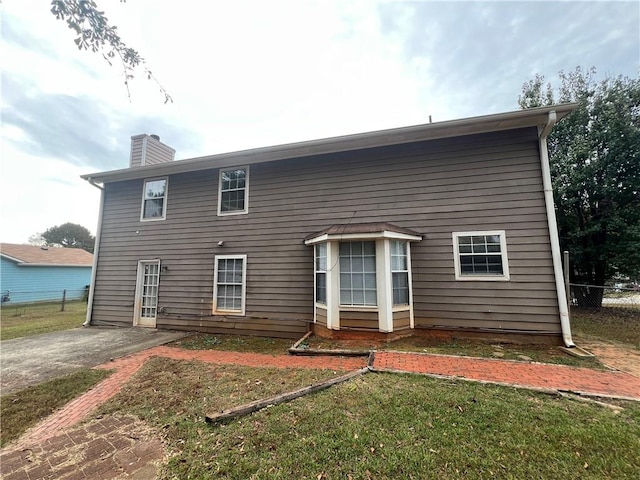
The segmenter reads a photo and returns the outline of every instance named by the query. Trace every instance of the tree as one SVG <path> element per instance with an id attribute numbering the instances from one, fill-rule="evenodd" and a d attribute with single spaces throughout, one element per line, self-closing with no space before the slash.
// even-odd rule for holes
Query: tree
<path id="1" fill-rule="evenodd" d="M 76 33 L 75 43 L 80 50 L 90 50 L 96 53 L 100 52 L 105 60 L 111 65 L 113 60 L 119 60 L 123 70 L 125 85 L 129 99 L 131 98 L 129 83 L 134 77 L 134 73 L 137 68 L 142 68 L 147 79 L 155 81 L 164 97 L 165 103 L 174 102 L 172 98 L 155 77 L 144 60 L 136 50 L 126 45 L 122 40 L 117 31 L 117 27 L 110 25 L 104 12 L 98 10 L 96 2 L 92 0 L 52 0 L 51 5 L 51 12 L 57 19 L 65 21 L 68 27 Z"/>
<path id="2" fill-rule="evenodd" d="M 29 245 L 38 246 L 44 246 L 46 245 L 46 241 L 43 237 L 41 233 L 35 233 L 28 238 L 28 243 Z"/>
<path id="3" fill-rule="evenodd" d="M 559 123 L 549 136 L 548 143 L 561 248 L 569 251 L 572 268 L 570 278 L 572 282 L 587 285 L 603 285 L 616 276 L 627 276 L 635 280 L 640 279 L 640 80 L 620 76 L 608 77 L 597 83 L 595 68 L 585 71 L 579 67 L 571 73 L 559 72 L 560 86 L 557 94 L 541 75 L 524 84 L 519 101 L 520 108 L 529 108 L 561 102 L 578 102 L 578 108 Z M 581 289 L 577 298 L 579 305 L 600 308 L 602 300 L 602 288 Z"/>
<path id="4" fill-rule="evenodd" d="M 95 237 L 91 235 L 90 231 L 81 225 L 70 223 L 66 223 L 59 226 L 55 226 L 48 229 L 42 234 L 47 246 L 54 246 L 72 248 L 81 248 L 93 254 L 95 241 Z"/>

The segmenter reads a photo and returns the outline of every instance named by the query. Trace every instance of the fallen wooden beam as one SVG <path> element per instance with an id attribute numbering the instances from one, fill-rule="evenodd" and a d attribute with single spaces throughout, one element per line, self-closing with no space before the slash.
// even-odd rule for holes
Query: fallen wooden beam
<path id="1" fill-rule="evenodd" d="M 239 417 L 248 415 L 269 406 L 272 406 L 287 402 L 300 397 L 326 389 L 334 385 L 345 382 L 351 379 L 369 372 L 368 366 L 363 368 L 329 380 L 296 390 L 268 398 L 256 401 L 215 414 L 205 415 L 205 422 L 212 424 L 222 423 Z"/>
<path id="2" fill-rule="evenodd" d="M 308 331 L 304 336 L 294 343 L 294 345 L 290 348 L 293 349 L 297 349 L 301 343 L 305 341 L 308 337 L 312 335 L 313 332 L 312 331 Z"/>
<path id="3" fill-rule="evenodd" d="M 352 350 L 336 349 L 332 350 L 299 348 L 290 347 L 288 351 L 291 355 L 312 356 L 345 356 L 349 357 L 362 356 L 368 356 L 371 352 L 368 350 Z"/>

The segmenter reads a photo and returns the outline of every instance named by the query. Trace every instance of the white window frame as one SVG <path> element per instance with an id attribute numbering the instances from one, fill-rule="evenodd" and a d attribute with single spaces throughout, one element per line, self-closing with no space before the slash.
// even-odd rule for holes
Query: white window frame
<path id="1" fill-rule="evenodd" d="M 246 296 L 246 288 L 247 280 L 246 276 L 247 266 L 247 255 L 216 255 L 214 258 L 214 272 L 213 295 L 213 314 L 224 315 L 245 316 Z M 241 309 L 239 310 L 222 309 L 217 307 L 218 289 L 218 260 L 224 260 L 227 259 L 241 259 L 243 262 L 242 278 Z"/>
<path id="2" fill-rule="evenodd" d="M 143 187 L 141 207 L 140 220 L 141 222 L 156 221 L 161 221 L 166 219 L 166 214 L 168 202 L 169 179 L 165 176 L 166 177 L 161 177 L 144 179 L 143 183 Z M 165 193 L 163 199 L 163 205 L 162 214 L 160 217 L 146 218 L 144 217 L 145 209 L 145 201 L 149 199 L 146 198 L 146 193 L 147 189 L 146 186 L 148 182 L 160 181 L 161 180 L 165 180 Z"/>
<path id="3" fill-rule="evenodd" d="M 224 216 L 248 214 L 250 169 L 248 165 L 246 166 L 240 166 L 224 168 L 219 169 L 218 178 L 219 176 L 218 189 L 218 195 L 217 216 Z M 244 209 L 235 211 L 225 212 L 221 210 L 222 200 L 222 184 L 223 172 L 230 171 L 244 169 L 245 171 L 245 186 L 244 205 Z"/>
<path id="4" fill-rule="evenodd" d="M 373 273 L 376 285 L 374 289 L 363 287 L 363 301 L 366 301 L 366 291 L 375 291 L 376 302 L 375 304 L 365 303 L 360 304 L 348 303 L 342 303 L 342 294 L 343 286 L 340 280 L 341 275 L 346 273 L 339 266 L 338 282 L 339 304 L 340 308 L 351 309 L 349 308 L 378 310 L 378 301 L 377 294 L 379 289 L 378 282 L 379 284 L 377 258 L 378 258 L 377 245 L 375 240 L 349 240 L 351 241 L 338 242 L 337 246 L 338 250 L 338 262 L 340 262 L 341 257 L 340 250 L 341 244 L 345 244 L 362 243 L 364 248 L 364 243 L 369 243 L 373 244 L 374 272 L 362 272 L 363 280 L 365 275 Z M 349 288 L 352 297 L 353 295 L 353 284 Z M 353 275 L 353 271 L 349 273 Z M 353 256 L 348 257 L 353 259 Z"/>
<path id="5" fill-rule="evenodd" d="M 506 234 L 504 230 L 494 230 L 490 231 L 452 232 L 453 244 L 453 250 L 455 274 L 455 279 L 461 281 L 509 281 L 510 277 L 508 261 Z M 459 238 L 468 236 L 499 236 L 500 240 L 500 250 L 503 270 L 502 274 L 489 275 L 489 274 L 478 275 L 470 274 L 462 274 L 461 269 L 459 247 Z"/>
<path id="6" fill-rule="evenodd" d="M 322 243 L 314 245 L 314 302 L 320 306 L 326 308 L 327 304 L 328 288 L 328 260 L 329 262 L 328 253 L 328 243 Z M 318 290 L 318 286 L 317 282 L 318 274 L 324 275 L 325 281 L 325 301 L 319 300 L 317 294 Z M 324 249 L 325 269 L 319 267 L 318 257 L 318 250 L 322 248 Z"/>
<path id="7" fill-rule="evenodd" d="M 409 253 L 410 247 L 409 242 L 400 240 L 390 240 L 389 243 L 391 248 L 394 242 L 396 242 L 404 247 L 404 255 L 394 255 L 392 251 L 390 251 L 391 275 L 391 286 L 392 292 L 391 299 L 393 308 L 400 307 L 405 307 L 411 305 L 411 287 L 410 258 Z M 395 303 L 393 278 L 396 273 L 405 275 L 407 280 L 407 303 L 401 303 L 397 304 Z M 394 270 L 393 265 L 393 256 L 404 257 L 406 264 L 406 268 L 402 270 Z"/>

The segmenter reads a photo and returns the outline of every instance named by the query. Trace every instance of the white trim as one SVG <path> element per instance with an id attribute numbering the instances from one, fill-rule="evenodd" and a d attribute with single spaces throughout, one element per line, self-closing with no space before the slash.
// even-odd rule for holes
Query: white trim
<path id="1" fill-rule="evenodd" d="M 340 330 L 340 310 L 339 301 L 340 297 L 339 286 L 339 247 L 337 242 L 327 242 L 327 265 L 328 269 L 327 274 L 327 329 Z"/>
<path id="2" fill-rule="evenodd" d="M 240 166 L 224 168 L 220 168 L 218 172 L 218 195 L 217 216 L 228 216 L 237 215 L 248 214 L 249 200 L 249 187 L 250 169 L 248 165 L 244 166 Z M 245 171 L 245 188 L 244 205 L 244 209 L 242 210 L 227 212 L 221 212 L 222 186 L 222 173 L 227 171 L 238 170 L 243 168 Z"/>
<path id="3" fill-rule="evenodd" d="M 506 238 L 506 234 L 504 230 L 494 230 L 490 231 L 452 232 L 454 265 L 455 273 L 455 279 L 461 281 L 509 281 L 510 277 L 508 261 Z M 493 236 L 491 235 L 500 237 L 501 258 L 502 260 L 503 273 L 495 275 L 462 275 L 460 267 L 460 255 L 458 245 L 458 238 L 469 236 Z"/>
<path id="4" fill-rule="evenodd" d="M 213 315 L 244 316 L 245 316 L 246 304 L 246 288 L 247 280 L 246 276 L 247 266 L 247 254 L 243 255 L 214 255 L 214 277 L 213 288 L 212 311 Z M 223 259 L 240 259 L 243 261 L 242 282 L 241 305 L 241 310 L 237 310 L 217 309 L 217 303 L 218 279 L 218 261 Z"/>
<path id="5" fill-rule="evenodd" d="M 161 263 L 160 259 L 150 259 L 148 260 L 139 260 L 137 265 L 136 286 L 134 299 L 133 326 L 141 326 L 155 328 L 156 324 L 158 306 L 159 296 L 160 271 L 161 267 Z M 157 264 L 158 268 L 158 279 L 156 297 L 156 315 L 153 319 L 153 325 L 140 325 L 142 307 L 141 303 L 142 297 L 143 279 L 144 273 L 142 267 L 146 263 L 151 264 Z"/>
<path id="6" fill-rule="evenodd" d="M 11 256 L 4 253 L 0 253 L 0 257 L 3 257 L 9 260 L 17 262 L 17 264 L 19 264 L 28 263 L 22 260 Z"/>
<path id="7" fill-rule="evenodd" d="M 413 290 L 412 286 L 413 282 L 412 278 L 411 257 L 411 244 L 407 242 L 407 258 L 408 276 L 409 298 L 409 306 L 408 304 L 410 315 L 410 328 L 413 329 L 414 327 L 414 319 L 413 296 Z M 398 306 L 399 308 L 403 306 Z M 402 311 L 401 309 L 397 311 Z"/>
<path id="8" fill-rule="evenodd" d="M 85 320 L 82 326 L 90 326 L 92 317 L 97 271 L 102 225 L 103 220 L 104 204 L 105 193 L 104 188 L 100 188 L 100 199 L 98 221 L 95 239 L 93 257 L 93 265 L 91 273 L 91 278 L 87 304 L 87 308 Z"/>
<path id="9" fill-rule="evenodd" d="M 352 241 L 363 240 L 392 239 L 410 241 L 421 241 L 423 237 L 385 230 L 381 232 L 365 233 L 333 234 L 324 234 L 304 241 L 305 245 L 314 245 L 318 243 L 337 241 Z"/>
<path id="10" fill-rule="evenodd" d="M 543 129 L 539 131 L 539 145 L 544 196 L 548 227 L 549 232 L 553 266 L 559 310 L 560 324 L 564 343 L 567 348 L 575 347 L 572 337 L 568 305 L 562 268 L 562 261 L 557 223 L 554 206 L 553 191 L 549 162 L 547 138 L 557 120 L 556 111 L 549 111 L 549 117 L 547 123 Z"/>
<path id="11" fill-rule="evenodd" d="M 159 177 L 147 178 L 143 180 L 143 188 L 141 205 L 140 222 L 161 221 L 166 219 L 166 215 L 168 203 L 168 195 L 169 185 L 168 176 L 163 177 Z M 165 193 L 163 198 L 163 202 L 162 217 L 144 218 L 145 203 L 146 197 L 146 186 L 147 182 L 159 181 L 160 180 L 165 180 Z"/>
<path id="12" fill-rule="evenodd" d="M 376 252 L 376 281 L 378 310 L 378 330 L 382 332 L 389 333 L 393 332 L 393 294 L 391 272 L 390 243 L 388 239 L 381 238 L 375 242 Z"/>

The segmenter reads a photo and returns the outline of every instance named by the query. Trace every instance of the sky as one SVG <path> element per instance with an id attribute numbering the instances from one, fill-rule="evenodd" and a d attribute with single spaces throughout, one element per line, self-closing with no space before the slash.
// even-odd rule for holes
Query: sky
<path id="1" fill-rule="evenodd" d="M 265 146 L 427 123 L 430 116 L 434 122 L 516 110 L 523 84 L 539 73 L 556 86 L 559 72 L 596 66 L 599 78 L 622 75 L 636 79 L 640 72 L 640 1 L 515 1 L 235 0 L 127 0 L 96 0 L 125 43 L 139 52 L 157 79 L 174 101 L 166 104 L 157 84 L 139 72 L 131 83 L 130 99 L 124 86 L 122 69 L 105 62 L 99 54 L 76 49 L 73 32 L 51 14 L 49 0 L 4 0 L 0 7 L 0 242 L 26 243 L 30 236 L 66 222 L 79 223 L 95 233 L 98 221 L 99 191 L 78 176 L 82 174 L 128 167 L 131 136 L 143 133 L 158 134 L 163 142 L 176 149 L 176 160 Z"/>

